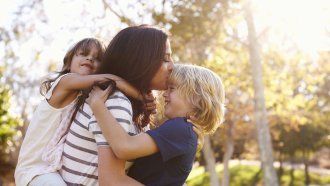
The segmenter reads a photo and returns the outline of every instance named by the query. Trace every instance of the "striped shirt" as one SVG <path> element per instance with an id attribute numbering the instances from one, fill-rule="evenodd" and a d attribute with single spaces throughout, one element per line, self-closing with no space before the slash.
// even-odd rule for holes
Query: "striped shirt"
<path id="1" fill-rule="evenodd" d="M 60 172 L 65 182 L 69 185 L 86 185 L 91 186 L 98 185 L 98 163 L 97 146 L 109 146 L 100 129 L 89 105 L 85 103 L 82 109 L 79 110 L 69 130 L 66 141 L 64 145 L 63 160 L 63 165 Z M 130 102 L 126 96 L 117 90 L 105 103 L 108 109 L 124 129 L 131 134 L 136 134 L 137 130 L 132 121 L 132 107 Z"/>

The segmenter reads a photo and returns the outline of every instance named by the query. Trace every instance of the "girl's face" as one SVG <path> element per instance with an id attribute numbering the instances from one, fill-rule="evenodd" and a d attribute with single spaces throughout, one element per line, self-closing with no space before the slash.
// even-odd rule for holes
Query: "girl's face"
<path id="1" fill-rule="evenodd" d="M 97 47 L 91 47 L 89 51 L 88 49 L 86 54 L 82 49 L 77 50 L 72 59 L 70 67 L 70 72 L 72 73 L 76 73 L 82 75 L 87 75 L 94 74 L 99 67 L 101 62 L 100 61 L 98 58 L 98 50 L 95 48 Z"/>
<path id="2" fill-rule="evenodd" d="M 169 83 L 168 89 L 164 92 L 163 96 L 165 99 L 165 116 L 170 119 L 172 118 L 179 117 L 186 117 L 190 111 L 191 112 L 193 110 L 192 105 L 185 100 L 178 90 L 176 85 L 175 84 Z"/>
<path id="3" fill-rule="evenodd" d="M 171 55 L 172 53 L 169 40 L 167 40 L 166 43 L 166 49 L 164 58 L 161 66 L 156 73 L 152 79 L 150 85 L 150 89 L 157 90 L 165 90 L 167 87 L 167 80 L 169 75 L 172 70 L 174 65 L 172 59 Z"/>

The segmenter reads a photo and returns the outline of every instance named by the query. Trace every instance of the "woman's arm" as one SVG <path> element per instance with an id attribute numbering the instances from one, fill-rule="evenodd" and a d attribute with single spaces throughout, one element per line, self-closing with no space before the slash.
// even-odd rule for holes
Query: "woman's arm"
<path id="1" fill-rule="evenodd" d="M 139 186 L 143 185 L 125 174 L 125 160 L 121 160 L 116 157 L 108 146 L 99 146 L 98 149 L 98 177 L 100 186 L 106 185 L 107 186 L 113 186 L 111 185 L 118 186 L 124 186 L 128 185 L 133 186 Z"/>
<path id="2" fill-rule="evenodd" d="M 154 140 L 149 135 L 145 133 L 141 133 L 137 135 L 133 136 L 128 135 L 124 129 L 119 125 L 117 121 L 113 116 L 107 109 L 104 103 L 106 99 L 106 94 L 108 90 L 102 91 L 99 87 L 94 87 L 89 97 L 86 101 L 90 106 L 101 129 L 104 136 L 109 143 L 113 151 L 118 158 L 127 160 L 145 156 L 153 154 L 159 151 L 157 146 Z"/>

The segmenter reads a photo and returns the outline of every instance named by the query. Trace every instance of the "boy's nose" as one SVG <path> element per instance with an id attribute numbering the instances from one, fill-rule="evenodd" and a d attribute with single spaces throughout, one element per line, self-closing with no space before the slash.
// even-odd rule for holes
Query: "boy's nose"
<path id="1" fill-rule="evenodd" d="M 163 92 L 163 97 L 167 97 L 168 95 L 167 90 Z"/>

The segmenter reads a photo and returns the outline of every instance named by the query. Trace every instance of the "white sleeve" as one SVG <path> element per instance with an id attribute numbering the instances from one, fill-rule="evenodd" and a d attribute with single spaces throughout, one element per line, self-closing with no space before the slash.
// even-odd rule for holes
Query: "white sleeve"
<path id="1" fill-rule="evenodd" d="M 55 88 L 62 78 L 67 75 L 71 73 L 67 73 L 65 74 L 64 74 L 59 77 L 52 83 L 51 87 L 47 92 L 45 96 L 45 97 L 48 101 L 51 97 L 53 93 L 54 88 Z"/>

